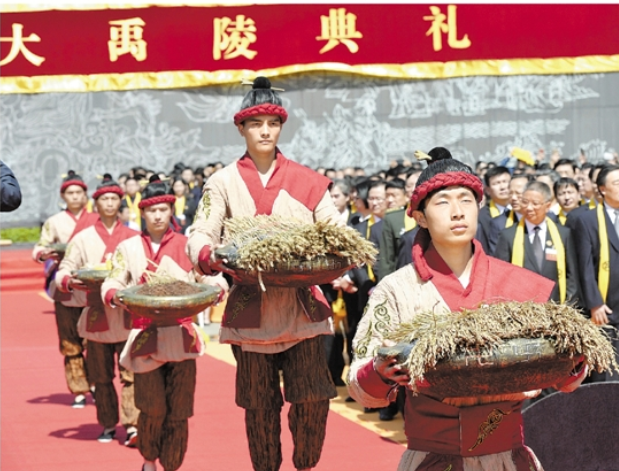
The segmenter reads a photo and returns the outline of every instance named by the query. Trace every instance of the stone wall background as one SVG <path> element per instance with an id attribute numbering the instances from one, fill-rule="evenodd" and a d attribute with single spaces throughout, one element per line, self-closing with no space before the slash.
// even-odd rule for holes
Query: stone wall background
<path id="1" fill-rule="evenodd" d="M 310 167 L 362 166 L 370 172 L 387 167 L 390 160 L 404 157 L 411 158 L 416 149 L 427 151 L 438 145 L 449 148 L 455 157 L 472 164 L 479 159 L 497 161 L 506 156 L 511 145 L 533 150 L 558 148 L 564 157 L 576 158 L 582 148 L 592 162 L 600 161 L 603 152 L 619 146 L 619 73 L 607 74 L 491 77 L 404 81 L 364 78 L 331 74 L 314 74 L 274 80 L 274 85 L 286 89 L 283 95 L 290 117 L 280 137 L 280 148 L 286 156 Z M 62 174 L 71 168 L 83 176 L 92 190 L 98 183 L 96 176 L 108 172 L 115 176 L 136 165 L 169 172 L 175 163 L 181 161 L 194 167 L 218 160 L 226 164 L 243 155 L 244 144 L 231 120 L 248 88 L 239 85 L 186 90 L 148 90 L 115 92 L 0 95 L 0 156 L 14 171 L 22 187 L 23 203 L 17 211 L 0 216 L 3 227 L 36 224 L 58 211 L 61 201 L 58 192 Z"/>

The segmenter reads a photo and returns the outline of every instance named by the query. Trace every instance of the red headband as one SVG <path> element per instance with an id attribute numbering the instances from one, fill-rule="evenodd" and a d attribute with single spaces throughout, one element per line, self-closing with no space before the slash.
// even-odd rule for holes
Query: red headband
<path id="1" fill-rule="evenodd" d="M 166 195 L 154 196 L 140 201 L 138 205 L 140 209 L 157 204 L 164 203 L 174 203 L 176 200 L 176 196 L 167 194 Z"/>
<path id="2" fill-rule="evenodd" d="M 282 124 L 286 122 L 288 115 L 285 109 L 281 106 L 269 103 L 263 103 L 265 104 L 258 105 L 248 108 L 244 109 L 240 111 L 234 115 L 234 124 L 237 125 L 241 123 L 248 118 L 253 116 L 262 115 L 278 115 L 281 119 Z"/>
<path id="3" fill-rule="evenodd" d="M 413 210 L 417 210 L 420 203 L 432 192 L 439 189 L 454 186 L 463 186 L 469 188 L 475 193 L 477 201 L 480 202 L 483 194 L 483 189 L 481 181 L 478 176 L 465 172 L 460 171 L 452 172 L 440 173 L 420 185 L 416 187 L 412 195 L 409 207 L 407 211 L 407 216 L 412 217 Z"/>
<path id="4" fill-rule="evenodd" d="M 122 198 L 124 195 L 124 193 L 120 187 L 121 186 L 113 185 L 109 185 L 111 186 L 107 186 L 97 189 L 92 196 L 92 198 L 96 200 L 97 198 L 106 193 L 113 193 L 118 195 Z"/>
<path id="5" fill-rule="evenodd" d="M 63 193 L 69 186 L 74 185 L 80 186 L 82 188 L 86 191 L 87 191 L 87 185 L 81 180 L 68 180 L 64 182 L 63 182 L 60 189 L 60 192 Z"/>

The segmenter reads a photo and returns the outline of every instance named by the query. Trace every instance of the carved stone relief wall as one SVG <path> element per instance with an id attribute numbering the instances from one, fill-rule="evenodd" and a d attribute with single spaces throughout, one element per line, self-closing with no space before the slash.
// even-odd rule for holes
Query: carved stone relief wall
<path id="1" fill-rule="evenodd" d="M 279 80 L 274 84 L 287 90 L 282 95 L 290 115 L 280 138 L 280 148 L 286 156 L 311 167 L 331 167 L 360 166 L 371 172 L 387 167 L 391 160 L 412 156 L 416 149 L 427 151 L 438 145 L 449 148 L 455 157 L 472 164 L 478 159 L 498 161 L 507 155 L 511 146 L 519 146 L 532 151 L 558 148 L 565 157 L 576 157 L 583 148 L 591 162 L 601 159 L 603 152 L 616 147 L 619 132 L 619 74 L 484 77 L 415 81 L 373 79 L 331 74 L 315 74 Z M 246 88 L 239 85 L 188 90 L 34 94 L 0 96 L 1 115 L 0 130 L 1 157 L 14 171 L 22 186 L 23 204 L 16 212 L 2 215 L 2 225 L 35 224 L 59 210 L 60 199 L 58 191 L 62 175 L 70 168 L 82 174 L 91 189 L 97 185 L 97 175 L 108 172 L 115 176 L 137 165 L 168 173 L 177 161 L 196 166 L 217 161 L 227 164 L 244 154 L 244 143 L 232 123 L 232 116 L 237 111 Z"/>

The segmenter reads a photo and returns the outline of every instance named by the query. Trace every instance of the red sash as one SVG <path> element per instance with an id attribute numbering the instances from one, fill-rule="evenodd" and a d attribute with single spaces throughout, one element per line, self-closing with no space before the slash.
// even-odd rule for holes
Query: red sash
<path id="1" fill-rule="evenodd" d="M 271 215 L 274 202 L 281 190 L 285 190 L 296 200 L 300 202 L 312 212 L 324 196 L 330 184 L 331 180 L 306 167 L 285 158 L 276 147 L 276 166 L 265 187 L 262 183 L 256 166 L 247 152 L 237 163 L 237 168 L 251 195 L 256 207 L 256 215 Z"/>
<path id="2" fill-rule="evenodd" d="M 117 246 L 123 241 L 136 235 L 138 232 L 125 226 L 117 220 L 113 228 L 111 234 L 99 218 L 94 225 L 95 230 L 103 242 L 105 246 L 104 254 L 102 258 L 101 262 L 105 262 L 108 254 L 113 254 Z"/>
<path id="3" fill-rule="evenodd" d="M 226 327 L 255 329 L 260 328 L 261 313 L 262 292 L 259 286 L 237 285 L 230 292 L 222 321 L 222 325 Z M 333 313 L 329 304 L 321 290 L 316 285 L 309 288 L 298 288 L 296 291 L 297 298 L 302 307 L 305 314 L 311 322 L 319 322 L 331 317 Z"/>
<path id="4" fill-rule="evenodd" d="M 521 407 L 522 401 L 507 401 L 468 407 L 455 407 L 421 394 L 414 396 L 407 390 L 405 431 L 409 449 L 429 452 L 416 471 L 443 471 L 447 469 L 454 471 L 464 471 L 463 458 L 500 453 L 512 450 L 512 459 L 518 471 L 536 471 L 535 461 L 523 441 Z"/>
<path id="5" fill-rule="evenodd" d="M 96 213 L 89 213 L 83 208 L 79 215 L 79 219 L 68 210 L 65 212 L 77 223 L 71 235 L 67 241 L 71 241 L 78 233 L 87 228 L 95 224 L 99 219 L 99 215 Z"/>
<path id="6" fill-rule="evenodd" d="M 481 245 L 477 240 L 473 239 L 473 264 L 469 283 L 465 289 L 432 245 L 427 229 L 420 229 L 416 236 L 412 251 L 414 267 L 422 280 L 427 281 L 431 280 L 451 310 L 455 312 L 464 308 L 469 309 L 477 309 L 481 303 L 494 303 L 508 301 L 526 302 L 524 301 L 545 302 L 549 299 L 555 283 L 549 279 L 525 269 L 486 255 Z"/>

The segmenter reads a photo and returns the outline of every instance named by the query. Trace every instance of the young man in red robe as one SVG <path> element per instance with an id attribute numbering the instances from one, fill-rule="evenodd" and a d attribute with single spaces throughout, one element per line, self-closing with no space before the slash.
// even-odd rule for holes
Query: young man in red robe
<path id="1" fill-rule="evenodd" d="M 204 354 L 205 348 L 204 340 L 197 326 L 193 324 L 190 317 L 162 322 L 143 317 L 133 316 L 133 327 L 121 355 L 120 364 L 134 374 L 135 404 L 139 410 L 137 446 L 144 459 L 142 471 L 156 471 L 156 459 L 166 471 L 174 471 L 181 467 L 187 449 L 188 439 L 188 420 L 193 414 L 196 379 L 196 358 Z M 143 191 L 139 207 L 146 226 L 143 232 L 121 242 L 112 256 L 113 270 L 101 288 L 102 299 L 109 306 L 123 306 L 119 291 L 148 281 L 148 272 L 161 274 L 187 282 L 197 281 L 192 264 L 185 252 L 187 238 L 171 229 L 175 197 L 164 182 L 152 181 Z"/>
<path id="2" fill-rule="evenodd" d="M 367 407 L 384 407 L 396 393 L 398 384 L 406 387 L 405 431 L 408 439 L 408 449 L 403 456 L 397 471 L 505 471 L 538 471 L 542 469 L 535 456 L 523 443 L 521 409 L 523 400 L 537 395 L 541 391 L 524 391 L 515 394 L 437 399 L 424 394 L 423 384 L 415 384 L 416 396 L 408 385 L 410 379 L 402 366 L 393 359 L 387 360 L 375 355 L 383 344 L 385 333 L 397 329 L 400 323 L 410 322 L 418 313 L 432 311 L 436 313 L 478 308 L 481 304 L 512 300 L 543 302 L 548 300 L 555 283 L 524 269 L 486 255 L 475 236 L 479 206 L 483 193 L 481 181 L 468 166 L 451 158 L 451 154 L 445 148 L 436 148 L 429 152 L 432 161 L 420 176 L 412 196 L 409 211 L 420 227 L 413 246 L 413 262 L 381 280 L 373 292 L 366 312 L 359 325 L 353 344 L 355 355 L 349 374 L 349 391 L 352 397 Z M 584 378 L 587 369 L 578 364 L 573 374 L 554 387 L 567 392 L 576 388 Z M 503 413 L 499 426 L 476 447 L 480 426 L 498 411 Z"/>
<path id="3" fill-rule="evenodd" d="M 104 430 L 98 438 L 99 442 L 106 443 L 113 441 L 116 431 L 116 425 L 119 421 L 119 399 L 113 383 L 115 368 L 121 352 L 129 335 L 131 325 L 128 313 L 122 309 L 106 306 L 102 309 L 99 290 L 87 293 L 87 306 L 82 312 L 77 324 L 77 329 L 80 336 L 88 340 L 87 363 L 89 380 L 95 387 L 97 419 Z M 66 254 L 56 274 L 56 282 L 61 292 L 85 291 L 85 286 L 75 275 L 76 270 L 86 267 L 92 268 L 108 262 L 120 242 L 137 235 L 136 231 L 130 229 L 119 222 L 119 209 L 123 192 L 118 184 L 110 180 L 99 185 L 93 196 L 99 219 L 94 225 L 82 231 L 73 238 L 67 248 Z M 120 406 L 120 421 L 128 433 L 124 445 L 134 447 L 137 442 L 137 422 L 139 412 L 135 406 L 134 400 L 133 373 L 118 365 L 122 388 Z"/>
<path id="4" fill-rule="evenodd" d="M 32 256 L 35 261 L 42 263 L 53 261 L 52 265 L 46 268 L 47 276 L 50 281 L 48 291 L 54 302 L 60 352 L 64 356 L 65 376 L 68 388 L 74 395 L 73 408 L 83 408 L 86 403 L 85 394 L 90 390 L 86 367 L 83 354 L 83 340 L 79 335 L 77 329 L 77 323 L 83 308 L 86 304 L 86 296 L 83 292 L 63 293 L 58 290 L 54 279 L 56 271 L 62 257 L 51 246 L 55 244 L 66 244 L 76 235 L 85 229 L 93 225 L 98 219 L 98 215 L 87 211 L 86 206 L 87 200 L 87 186 L 80 176 L 73 171 L 69 171 L 60 188 L 61 197 L 66 202 L 66 210 L 62 211 L 47 219 L 42 228 L 40 240 L 34 247 Z"/>
<path id="5" fill-rule="evenodd" d="M 282 461 L 280 440 L 281 428 L 280 417 L 284 399 L 281 394 L 279 378 L 283 371 L 285 399 L 290 403 L 289 424 L 295 446 L 293 460 L 296 470 L 307 470 L 315 467 L 319 460 L 325 436 L 329 399 L 337 395 L 328 369 L 321 335 L 333 335 L 329 319 L 333 312 L 319 288 L 303 289 L 270 286 L 263 293 L 259 286 L 234 285 L 230 291 L 220 335 L 220 343 L 230 343 L 237 362 L 236 404 L 245 409 L 246 430 L 253 467 L 257 471 L 278 471 Z M 209 177 L 188 244 L 189 254 L 197 269 L 208 275 L 214 275 L 224 289 L 229 288 L 222 273 L 235 274 L 212 255 L 221 242 L 224 219 L 240 216 L 276 215 L 309 223 L 324 220 L 337 224 L 340 217 L 328 190 L 330 180 L 305 167 L 285 158 L 277 147 L 278 138 L 288 115 L 277 92 L 271 89 L 269 80 L 260 76 L 253 82 L 253 89 L 246 95 L 234 121 L 247 146 L 246 155 Z"/>

